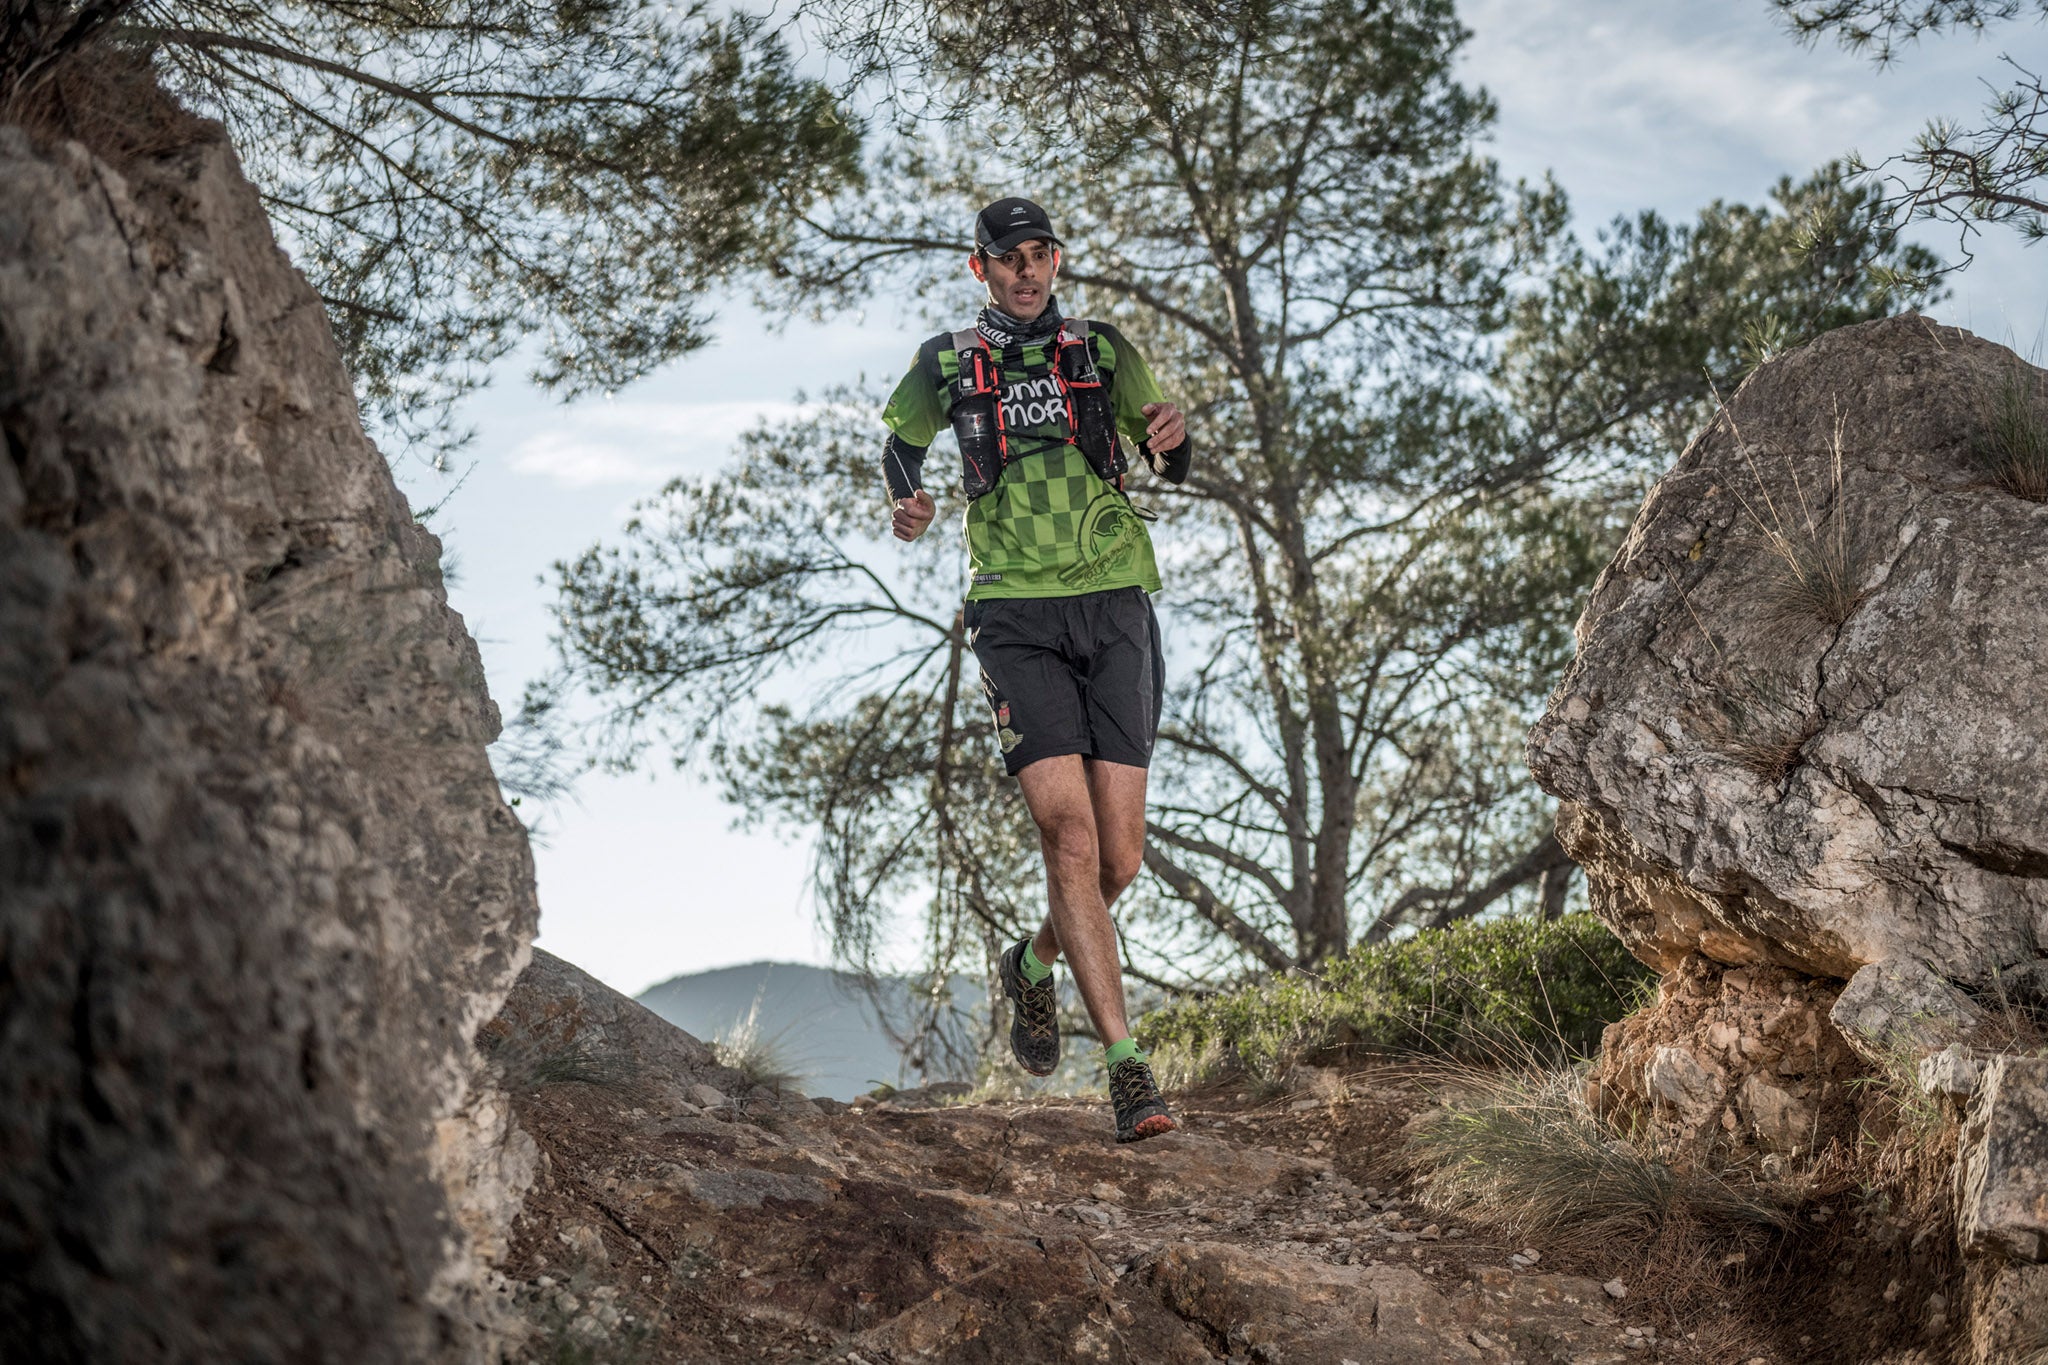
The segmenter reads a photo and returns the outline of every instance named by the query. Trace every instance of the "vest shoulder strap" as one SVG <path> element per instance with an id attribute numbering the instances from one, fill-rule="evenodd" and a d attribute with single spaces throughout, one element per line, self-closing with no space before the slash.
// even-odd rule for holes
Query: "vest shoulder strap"
<path id="1" fill-rule="evenodd" d="M 953 332 L 951 339 L 955 353 L 962 353 L 975 348 L 988 349 L 986 342 L 982 340 L 977 330 L 973 328 Z"/>

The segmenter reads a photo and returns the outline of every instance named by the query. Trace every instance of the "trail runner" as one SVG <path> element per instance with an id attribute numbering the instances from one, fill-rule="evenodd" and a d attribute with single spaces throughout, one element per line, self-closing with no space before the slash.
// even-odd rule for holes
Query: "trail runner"
<path id="1" fill-rule="evenodd" d="M 1007 772 L 1016 779 L 1040 835 L 1050 912 L 1035 936 L 1012 945 L 999 960 L 1003 991 L 1014 1006 L 1010 1042 L 1020 1064 L 1034 1075 L 1050 1075 L 1061 1057 L 1053 966 L 1064 955 L 1104 1049 L 1118 1142 L 1168 1133 L 1177 1125 L 1128 1026 L 1118 944 L 1109 909 L 1143 864 L 1147 769 L 1159 720 L 1164 664 L 1150 594 L 1160 586 L 1146 519 L 1123 492 L 1124 436 L 1134 441 L 1153 472 L 1176 484 L 1186 479 L 1192 453 L 1182 413 L 1164 399 L 1146 362 L 1115 327 L 1063 316 L 1053 292 L 1063 249 L 1044 210 L 1029 200 L 1005 197 L 978 213 L 969 270 L 988 292 L 974 329 L 927 340 L 887 404 L 884 467 L 895 537 L 912 542 L 930 527 L 937 509 L 922 482 L 922 465 L 933 436 L 950 425 L 960 443 L 970 581 L 963 616 Z"/>

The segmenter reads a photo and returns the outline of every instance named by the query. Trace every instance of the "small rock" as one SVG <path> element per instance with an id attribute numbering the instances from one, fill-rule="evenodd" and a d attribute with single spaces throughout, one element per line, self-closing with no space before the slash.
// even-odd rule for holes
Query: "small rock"
<path id="1" fill-rule="evenodd" d="M 1291 1112 L 1302 1113 L 1321 1107 L 1321 1101 L 1314 1099 L 1295 1100 L 1289 1107 Z"/>
<path id="2" fill-rule="evenodd" d="M 1533 1264 L 1541 1260 L 1541 1252 L 1532 1248 L 1523 1248 L 1519 1254 L 1525 1258 L 1529 1263 Z"/>
<path id="3" fill-rule="evenodd" d="M 1491 1350 L 1495 1343 L 1483 1333 L 1474 1329 L 1470 1334 L 1470 1339 L 1473 1345 L 1482 1350 Z"/>
<path id="4" fill-rule="evenodd" d="M 721 1091 L 707 1084 L 700 1082 L 689 1086 L 686 1091 L 693 1102 L 706 1108 L 713 1108 L 725 1105 L 728 1101 L 726 1095 Z"/>
<path id="5" fill-rule="evenodd" d="M 1627 1291 L 1625 1283 L 1618 1277 L 1605 1282 L 1602 1286 L 1603 1292 L 1610 1298 L 1616 1300 L 1626 1299 Z"/>
<path id="6" fill-rule="evenodd" d="M 1438 1240 L 1441 1236 L 1441 1231 L 1439 1225 L 1431 1223 L 1421 1229 L 1417 1235 L 1419 1240 L 1428 1241 Z"/>
<path id="7" fill-rule="evenodd" d="M 1098 1182 L 1091 1187 L 1091 1196 L 1098 1201 L 1105 1203 L 1119 1203 L 1122 1199 L 1122 1192 L 1116 1187 L 1106 1182 Z"/>

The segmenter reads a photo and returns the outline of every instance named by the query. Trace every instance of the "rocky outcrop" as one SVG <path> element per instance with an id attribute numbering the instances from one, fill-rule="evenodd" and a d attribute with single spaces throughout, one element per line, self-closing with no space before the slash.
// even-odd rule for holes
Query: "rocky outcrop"
<path id="1" fill-rule="evenodd" d="M 1559 835 L 1587 871 L 1595 908 L 1642 959 L 1666 971 L 1692 953 L 1729 966 L 1766 964 L 1851 984 L 1835 1011 L 1854 1043 L 1874 1051 L 1973 1023 L 1969 992 L 2040 970 L 2048 940 L 2048 793 L 2037 774 L 2048 751 L 2048 713 L 2035 694 L 2048 654 L 2048 622 L 2035 581 L 2048 548 L 2048 508 L 1997 488 L 1977 448 L 2008 384 L 2038 384 L 2038 372 L 2005 349 L 1915 315 L 1844 328 L 1760 368 L 1656 486 L 1579 622 L 1579 655 L 1529 741 L 1532 770 L 1565 804 Z"/>
<path id="2" fill-rule="evenodd" d="M 524 965 L 536 915 L 525 833 L 501 799 L 483 750 L 498 728 L 474 646 L 442 593 L 436 540 L 416 524 L 362 427 L 319 300 L 284 258 L 218 127 L 194 124 L 188 144 L 115 171 L 74 143 L 44 146 L 0 128 L 0 866 L 0 1359 L 71 1361 L 411 1362 L 481 1358 L 494 1339 L 480 1262 L 496 1255 L 534 1160 L 471 1042 Z"/>
<path id="3" fill-rule="evenodd" d="M 1845 980 L 1872 963 L 1912 962 L 1951 982 L 1972 987 L 2039 961 L 2048 924 L 2048 789 L 2037 777 L 2048 751 L 2048 709 L 2038 705 L 2037 682 L 2048 662 L 2048 619 L 2038 591 L 2038 566 L 2048 554 L 2048 508 L 1995 488 L 1975 448 L 2010 378 L 2039 373 L 2004 348 L 1914 315 L 1844 328 L 1759 369 L 1657 485 L 1579 622 L 1579 654 L 1529 743 L 1537 779 L 1573 807 L 1561 831 L 1594 882 L 1597 909 L 1646 961 L 1665 969 L 1692 951 L 1735 966 L 1760 961 Z M 1838 599 L 1800 587 L 1800 573 L 1840 579 Z"/>
<path id="4" fill-rule="evenodd" d="M 1987 432 L 2015 400 L 2048 426 L 2048 377 L 2004 348 L 1912 315 L 1841 329 L 1759 368 L 1655 487 L 1578 623 L 1578 656 L 1529 740 L 1532 771 L 1560 801 L 1559 838 L 1586 870 L 1594 910 L 1664 980 L 1658 1005 L 1609 1028 L 1588 1092 L 1603 1114 L 1627 1114 L 1680 1145 L 1791 1157 L 1853 1149 L 1861 1134 L 1855 1081 L 1874 1070 L 1968 1111 L 1954 1187 L 1962 1252 L 1972 1257 L 1971 1360 L 2009 1360 L 2048 1346 L 2048 1276 L 2043 1275 L 2039 1125 L 2048 1112 L 2048 1082 L 2035 1063 L 1971 1050 L 2042 999 L 2048 968 L 2048 712 L 2037 696 L 2048 657 L 2048 612 L 2038 584 L 2048 553 L 2048 506 L 2020 495 L 1987 458 Z"/>
<path id="5" fill-rule="evenodd" d="M 1850 1088 L 1867 1070 L 1828 1017 L 1840 984 L 1765 965 L 1726 968 L 1698 954 L 1683 960 L 1662 979 L 1658 1008 L 1635 1013 L 1608 1028 L 1588 1095 L 1596 1113 L 1627 1128 L 1648 1119 L 1683 1147 L 1726 1145 L 1787 1156 L 1811 1156 L 1832 1140 L 1853 1140 L 1856 1128 Z"/>
<path id="6" fill-rule="evenodd" d="M 562 959 L 536 947 L 500 1011 L 480 1032 L 480 1043 L 507 1087 L 515 1092 L 530 1088 L 522 1082 L 580 1078 L 626 1089 L 667 1115 L 726 1104 L 730 1098 L 774 1100 L 777 1092 L 764 1088 L 754 1097 L 755 1085 L 740 1073 L 717 1062 L 712 1048 Z"/>

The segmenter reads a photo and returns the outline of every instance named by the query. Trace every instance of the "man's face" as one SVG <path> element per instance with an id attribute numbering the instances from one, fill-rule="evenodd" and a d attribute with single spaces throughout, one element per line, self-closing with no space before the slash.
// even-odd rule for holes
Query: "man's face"
<path id="1" fill-rule="evenodd" d="M 1022 321 L 1031 321 L 1043 312 L 1051 296 L 1059 259 L 1057 249 L 1044 240 L 1031 240 L 995 258 L 977 250 L 971 258 L 971 268 L 976 277 L 986 283 L 991 302 L 999 309 Z"/>

